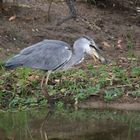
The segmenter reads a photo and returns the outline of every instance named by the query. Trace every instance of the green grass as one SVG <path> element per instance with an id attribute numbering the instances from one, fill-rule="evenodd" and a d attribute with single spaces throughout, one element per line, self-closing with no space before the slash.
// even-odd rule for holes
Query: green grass
<path id="1" fill-rule="evenodd" d="M 109 102 L 107 101 L 111 101 L 122 96 L 123 96 L 124 92 L 124 88 L 115 88 L 117 87 L 114 88 L 105 90 L 104 98 L 105 100 L 105 101 Z"/>
<path id="2" fill-rule="evenodd" d="M 63 72 L 56 72 L 51 74 L 49 80 L 47 88 L 50 95 L 57 97 L 62 97 L 62 100 L 56 102 L 56 105 L 63 106 L 63 99 L 66 99 L 66 103 L 85 100 L 91 96 L 95 95 L 97 96 L 101 96 L 104 101 L 108 102 L 123 97 L 124 94 L 129 93 L 130 96 L 135 97 L 139 97 L 140 78 L 138 78 L 140 75 L 140 67 L 130 67 L 126 69 L 125 67 L 121 67 L 114 63 L 115 64 L 109 65 L 100 65 L 94 68 L 92 64 L 87 65 L 87 68 L 81 69 L 73 69 Z M 44 74 L 42 71 L 37 71 L 27 68 L 19 68 L 14 70 L 8 71 L 4 69 L 1 64 L 0 75 L 1 75 L 0 80 L 0 108 L 6 109 L 11 108 L 17 108 L 21 109 L 36 106 L 42 106 L 47 104 L 47 101 L 40 89 L 40 85 L 41 79 Z"/>
<path id="3" fill-rule="evenodd" d="M 134 77 L 139 77 L 140 75 L 140 66 L 136 67 L 135 67 L 131 69 L 131 75 Z"/>

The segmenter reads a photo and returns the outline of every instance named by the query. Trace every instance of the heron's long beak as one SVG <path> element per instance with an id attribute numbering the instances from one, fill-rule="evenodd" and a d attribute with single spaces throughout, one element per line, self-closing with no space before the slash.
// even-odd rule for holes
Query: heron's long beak
<path id="1" fill-rule="evenodd" d="M 96 46 L 95 46 L 91 48 L 92 50 L 92 56 L 96 63 L 96 59 L 99 59 L 97 60 L 101 61 L 101 63 L 106 64 L 108 63 L 107 59 L 104 57 L 100 49 Z"/>

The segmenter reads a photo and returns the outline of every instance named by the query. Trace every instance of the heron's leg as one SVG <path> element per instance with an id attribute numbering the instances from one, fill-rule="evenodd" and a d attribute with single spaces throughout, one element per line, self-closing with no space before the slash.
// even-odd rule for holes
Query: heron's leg
<path id="1" fill-rule="evenodd" d="M 48 84 L 49 76 L 51 73 L 51 71 L 49 71 L 42 77 L 41 84 L 41 90 L 43 88 L 44 82 L 45 80 L 45 85 L 47 85 Z"/>
<path id="2" fill-rule="evenodd" d="M 52 99 L 48 92 L 47 87 L 44 86 L 47 85 L 49 77 L 49 76 L 51 73 L 51 71 L 48 71 L 43 77 L 41 83 L 41 88 L 42 92 L 48 101 L 48 103 L 51 103 Z M 45 79 L 45 84 L 44 82 Z"/>
<path id="3" fill-rule="evenodd" d="M 49 77 L 52 71 L 48 71 L 47 76 L 45 81 L 45 85 L 49 84 L 48 83 Z"/>
<path id="4" fill-rule="evenodd" d="M 41 88 L 42 90 L 43 86 L 46 75 L 45 74 L 42 78 L 41 83 Z"/>

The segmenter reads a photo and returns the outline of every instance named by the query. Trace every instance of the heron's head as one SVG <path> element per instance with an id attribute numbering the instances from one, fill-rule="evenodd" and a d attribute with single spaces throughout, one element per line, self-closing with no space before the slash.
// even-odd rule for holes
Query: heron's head
<path id="1" fill-rule="evenodd" d="M 106 58 L 104 57 L 101 51 L 92 38 L 88 37 L 89 36 L 85 36 L 81 38 L 83 43 L 84 48 L 86 53 L 93 57 L 96 62 L 96 59 L 100 61 L 102 61 L 100 62 L 106 64 L 107 62 Z"/>

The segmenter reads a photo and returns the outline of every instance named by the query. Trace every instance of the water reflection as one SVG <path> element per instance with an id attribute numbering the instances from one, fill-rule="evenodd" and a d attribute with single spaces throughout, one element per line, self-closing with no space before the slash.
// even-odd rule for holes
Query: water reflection
<path id="1" fill-rule="evenodd" d="M 91 110 L 60 110 L 55 111 L 44 109 L 40 109 L 36 110 L 31 110 L 29 111 L 0 113 L 0 140 L 140 140 L 140 112 L 129 112 L 111 111 L 105 110 L 107 111 Z"/>

